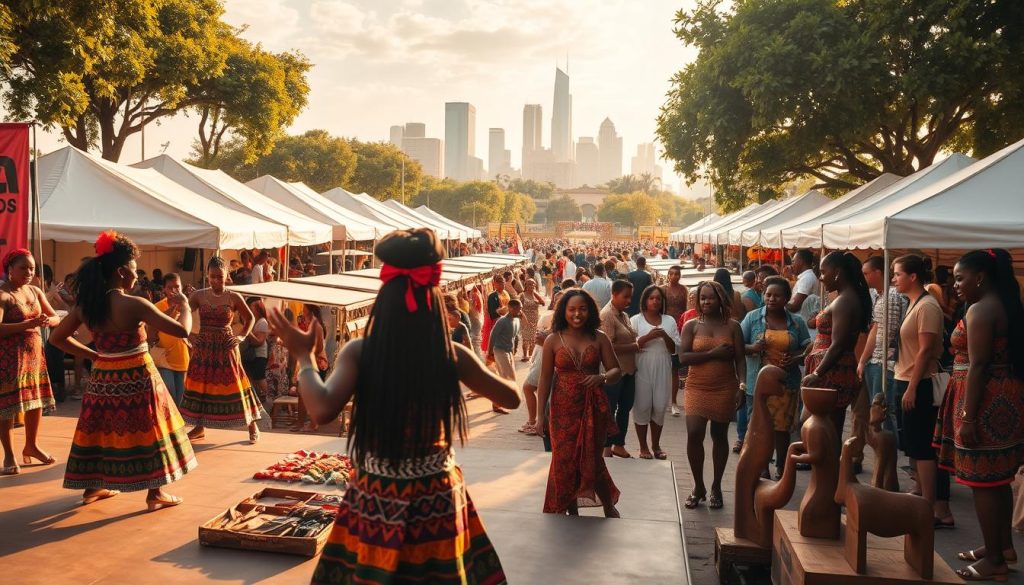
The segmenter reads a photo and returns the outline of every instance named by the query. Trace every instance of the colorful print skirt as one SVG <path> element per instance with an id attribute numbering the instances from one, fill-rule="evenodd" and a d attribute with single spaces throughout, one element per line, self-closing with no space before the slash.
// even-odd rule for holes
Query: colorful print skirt
<path id="1" fill-rule="evenodd" d="M 185 382 L 185 390 L 180 407 L 182 417 L 190 424 L 214 428 L 230 428 L 245 427 L 254 421 L 262 418 L 261 404 L 242 366 L 239 352 L 236 346 L 231 345 L 231 331 L 226 329 L 204 330 L 194 337 L 189 366 Z"/>

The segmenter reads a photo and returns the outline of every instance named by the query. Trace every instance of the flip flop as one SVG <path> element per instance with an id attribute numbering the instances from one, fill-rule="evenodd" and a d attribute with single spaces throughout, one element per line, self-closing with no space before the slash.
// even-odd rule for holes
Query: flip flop
<path id="1" fill-rule="evenodd" d="M 957 557 L 960 561 L 974 562 L 982 560 L 984 557 L 979 555 L 977 551 L 981 548 L 958 552 Z M 1008 565 L 1013 565 L 1017 564 L 1018 560 L 1016 556 L 1016 552 L 1012 549 L 1008 549 L 1003 552 L 1005 562 Z M 1012 559 L 1010 555 L 1006 553 L 1012 553 Z"/>
<path id="2" fill-rule="evenodd" d="M 647 451 L 641 451 L 638 458 L 642 459 L 649 460 L 653 459 L 653 455 L 649 452 Z"/>
<path id="3" fill-rule="evenodd" d="M 621 454 L 612 449 L 611 452 L 613 457 L 625 458 L 626 459 L 632 458 L 632 455 L 629 453 L 624 451 L 625 454 Z"/>
<path id="4" fill-rule="evenodd" d="M 724 505 L 722 497 L 719 493 L 719 495 L 711 494 L 708 500 L 708 509 L 721 509 Z"/>
<path id="5" fill-rule="evenodd" d="M 4 467 L 0 468 L 0 476 L 11 475 L 16 475 L 20 473 L 20 469 L 18 465 L 14 465 L 12 466 Z"/>
<path id="6" fill-rule="evenodd" d="M 110 498 L 120 494 L 120 491 L 104 489 L 97 493 L 91 494 L 93 495 L 83 497 L 82 501 L 82 505 L 88 505 L 104 499 Z"/>
<path id="7" fill-rule="evenodd" d="M 655 459 L 662 460 L 666 460 L 668 456 L 666 452 L 659 450 L 655 450 L 653 453 Z"/>
<path id="8" fill-rule="evenodd" d="M 959 569 L 955 570 L 956 575 L 966 581 L 987 581 L 1006 582 L 1008 579 L 1008 572 L 1002 573 L 998 573 L 994 572 L 987 575 L 983 575 L 976 569 L 974 565 L 970 565 L 964 569 Z"/>
<path id="9" fill-rule="evenodd" d="M 698 507 L 698 505 L 706 499 L 706 495 L 698 496 L 691 493 L 684 502 L 684 508 L 689 509 L 694 509 Z"/>

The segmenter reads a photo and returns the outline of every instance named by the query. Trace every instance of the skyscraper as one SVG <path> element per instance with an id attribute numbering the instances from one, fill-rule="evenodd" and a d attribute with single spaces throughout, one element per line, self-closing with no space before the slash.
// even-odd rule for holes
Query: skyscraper
<path id="1" fill-rule="evenodd" d="M 480 176 L 473 176 L 475 165 L 471 165 L 470 159 L 475 156 L 475 107 L 466 102 L 447 102 L 445 106 L 445 165 L 444 176 L 459 180 L 477 180 Z"/>
<path id="2" fill-rule="evenodd" d="M 404 137 L 409 138 L 425 138 L 425 124 L 423 123 L 409 122 L 405 124 L 404 131 Z"/>
<path id="3" fill-rule="evenodd" d="M 569 90 L 569 75 L 556 66 L 551 131 L 551 149 L 557 162 L 565 162 L 574 160 L 572 134 L 572 97 Z"/>
<path id="4" fill-rule="evenodd" d="M 642 143 L 637 146 L 637 154 L 631 160 L 631 174 L 637 176 L 648 174 L 660 181 L 662 178 L 662 168 L 657 163 L 657 157 L 654 143 Z"/>
<path id="5" fill-rule="evenodd" d="M 600 184 L 622 176 L 623 140 L 618 136 L 613 122 L 607 116 L 600 126 L 598 137 L 598 144 L 600 152 Z"/>
<path id="6" fill-rule="evenodd" d="M 397 147 L 401 148 L 403 137 L 404 139 L 404 127 L 400 125 L 394 125 L 390 127 L 390 136 L 389 143 Z"/>
<path id="7" fill-rule="evenodd" d="M 505 175 L 510 174 L 511 170 L 511 154 L 510 150 L 505 149 L 505 131 L 501 128 L 489 128 L 489 142 L 487 178 L 492 179 L 500 174 Z"/>
<path id="8" fill-rule="evenodd" d="M 523 179 L 533 179 L 533 161 L 536 152 L 542 150 L 542 107 L 538 104 L 525 104 L 523 110 L 523 138 L 521 168 Z"/>
<path id="9" fill-rule="evenodd" d="M 598 146 L 593 137 L 580 137 L 575 149 L 577 170 L 576 171 L 576 178 L 579 185 L 585 185 L 593 187 L 602 183 L 601 178 L 600 153 Z"/>
<path id="10" fill-rule="evenodd" d="M 436 178 L 442 178 L 444 165 L 443 141 L 437 138 L 415 137 L 404 137 L 402 149 L 411 159 L 419 161 L 425 173 Z"/>

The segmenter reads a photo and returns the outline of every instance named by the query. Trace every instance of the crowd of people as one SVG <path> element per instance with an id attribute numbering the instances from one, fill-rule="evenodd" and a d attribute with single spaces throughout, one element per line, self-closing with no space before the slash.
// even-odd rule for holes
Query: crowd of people
<path id="1" fill-rule="evenodd" d="M 50 345 L 59 353 L 61 382 L 65 353 L 91 369 L 65 471 L 64 488 L 83 490 L 83 504 L 142 489 L 150 511 L 182 503 L 164 489 L 198 465 L 191 442 L 203 440 L 206 426 L 248 429 L 250 443 L 257 443 L 264 402 L 294 388 L 310 429 L 333 420 L 352 402 L 349 446 L 356 470 L 312 582 L 324 584 L 411 570 L 419 580 L 503 582 L 504 571 L 463 482 L 451 448 L 467 436 L 466 400 L 480 396 L 500 415 L 526 401 L 528 418 L 518 431 L 541 439 L 552 454 L 543 512 L 575 515 L 584 506 L 600 506 L 607 517 L 618 517 L 619 493 L 605 460 L 634 457 L 626 447 L 631 417 L 639 459 L 668 459 L 661 441 L 666 415 L 685 416 L 688 461 L 695 485 L 683 506 L 724 508 L 722 481 L 729 455 L 728 426 L 737 421 L 736 452 L 742 448 L 758 373 L 766 364 L 784 369 L 786 393 L 766 401 L 774 435 L 776 478 L 801 419 L 800 386 L 832 388 L 840 398 L 831 419 L 843 430 L 847 408 L 853 412 L 853 433 L 864 432 L 869 400 L 883 395 L 891 415 L 884 421 L 913 465 L 914 492 L 933 504 L 936 529 L 956 526 L 948 503 L 951 477 L 972 489 L 984 545 L 959 554 L 966 579 L 1001 578 L 1016 559 L 1009 526 L 1014 503 L 1009 485 L 1024 459 L 1024 326 L 1024 310 L 1010 255 L 1002 249 L 972 251 L 935 278 L 929 259 L 913 254 L 897 257 L 889 267 L 893 284 L 885 297 L 884 260 L 833 251 L 817 261 L 809 250 L 798 250 L 783 266 L 756 265 L 742 275 L 743 290 L 735 289 L 728 269 L 719 269 L 691 289 L 680 283 L 684 263 L 701 270 L 702 258 L 683 258 L 675 247 L 636 242 L 477 241 L 464 251 L 522 251 L 529 261 L 482 284 L 446 294 L 438 287 L 445 249 L 430 230 L 395 231 L 377 244 L 383 282 L 363 338 L 345 343 L 331 368 L 319 306 L 273 308 L 225 289 L 228 281 L 274 279 L 277 270 L 264 252 L 234 266 L 215 256 L 206 267 L 207 289 L 186 290 L 177 274 L 154 274 L 160 285 L 140 284 L 137 247 L 125 236 L 104 232 L 79 270 L 46 293 L 32 285 L 36 264 L 28 250 L 14 250 L 4 258 L 0 290 L 0 439 L 5 453 L 0 474 L 18 474 L 11 433 L 19 416 L 25 427 L 24 463 L 57 461 L 36 443 L 42 415 L 57 403 Z M 410 510 L 397 527 L 404 539 L 375 539 L 382 503 Z M 664 275 L 646 270 L 648 258 L 679 259 Z M 711 432 L 712 478 L 705 483 L 704 437 Z M 521 390 L 516 381 L 516 359 L 529 363 Z M 424 503 L 440 498 L 455 504 L 440 513 Z M 953 368 L 948 381 L 942 376 L 944 362 Z"/>

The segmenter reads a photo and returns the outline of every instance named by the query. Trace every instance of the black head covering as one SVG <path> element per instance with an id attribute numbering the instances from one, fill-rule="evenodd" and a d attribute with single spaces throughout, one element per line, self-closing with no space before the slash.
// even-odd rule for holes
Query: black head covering
<path id="1" fill-rule="evenodd" d="M 433 231 L 427 228 L 419 228 L 407 230 L 396 230 L 384 236 L 377 244 L 375 248 L 375 254 L 382 262 L 399 268 L 410 269 L 438 263 L 444 258 L 444 249 Z"/>

